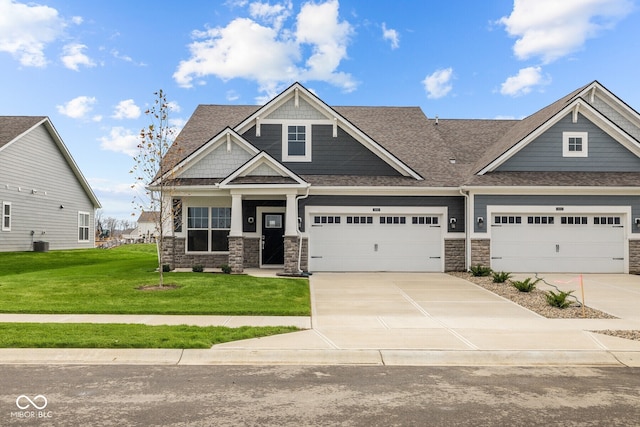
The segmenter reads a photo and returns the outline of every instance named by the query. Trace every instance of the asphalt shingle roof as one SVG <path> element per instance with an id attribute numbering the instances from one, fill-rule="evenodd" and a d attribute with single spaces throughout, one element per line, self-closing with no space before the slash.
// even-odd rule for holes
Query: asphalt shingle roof
<path id="1" fill-rule="evenodd" d="M 31 128 L 46 118 L 43 116 L 0 116 L 0 148 L 12 141 L 18 136 Z"/>

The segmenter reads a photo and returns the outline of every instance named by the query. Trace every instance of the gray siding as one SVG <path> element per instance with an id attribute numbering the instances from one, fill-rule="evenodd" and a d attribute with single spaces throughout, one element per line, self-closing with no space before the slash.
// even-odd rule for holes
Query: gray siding
<path id="1" fill-rule="evenodd" d="M 337 138 L 333 137 L 333 127 L 329 125 L 312 125 L 312 162 L 283 162 L 284 165 L 295 173 L 301 175 L 354 175 L 377 176 L 400 176 L 398 172 L 341 129 L 339 127 Z M 261 124 L 261 137 L 255 137 L 255 126 L 242 136 L 260 150 L 264 150 L 277 160 L 282 161 L 282 126 L 278 124 Z"/>
<path id="2" fill-rule="evenodd" d="M 475 217 L 480 216 L 485 218 L 485 224 L 490 224 L 490 218 L 487 218 L 487 205 L 494 205 L 525 206 L 554 206 L 558 207 L 575 206 L 612 206 L 631 207 L 631 221 L 635 218 L 640 216 L 640 196 L 594 196 L 582 195 L 578 196 L 566 195 L 531 195 L 527 196 L 523 195 L 476 195 L 474 198 L 474 205 Z M 474 231 L 478 233 L 486 233 L 487 227 L 480 228 L 475 224 Z M 634 226 L 629 229 L 634 233 L 638 233 L 640 230 Z"/>
<path id="3" fill-rule="evenodd" d="M 302 230 L 304 230 L 305 211 L 307 206 L 398 206 L 421 207 L 447 207 L 449 216 L 456 218 L 457 222 L 455 230 L 448 227 L 448 232 L 464 233 L 465 229 L 465 217 L 464 213 L 465 201 L 463 197 L 445 196 L 424 197 L 416 196 L 400 196 L 396 197 L 382 196 L 311 196 L 299 202 L 299 217 L 303 219 Z"/>
<path id="4" fill-rule="evenodd" d="M 94 247 L 94 208 L 90 199 L 76 178 L 57 146 L 44 126 L 40 126 L 17 141 L 0 151 L 0 205 L 3 201 L 12 203 L 12 224 L 11 231 L 0 231 L 0 251 L 28 251 L 32 249 L 32 241 L 49 241 L 49 249 L 89 248 Z M 89 243 L 78 243 L 78 211 L 90 213 Z"/>
<path id="5" fill-rule="evenodd" d="M 572 123 L 572 118 L 570 113 L 535 140 L 530 143 L 496 170 L 501 171 L 571 171 L 594 172 L 640 172 L 640 159 L 579 113 L 578 123 Z M 568 158 L 563 156 L 563 144 L 562 133 L 567 131 L 576 132 L 588 132 L 588 157 L 583 158 L 579 157 Z"/>

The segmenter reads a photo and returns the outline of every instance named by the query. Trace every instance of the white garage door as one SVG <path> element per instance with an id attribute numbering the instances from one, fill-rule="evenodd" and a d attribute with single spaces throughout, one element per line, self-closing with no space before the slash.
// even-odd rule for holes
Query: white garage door
<path id="1" fill-rule="evenodd" d="M 610 215 L 557 215 L 497 214 L 492 217 L 491 240 L 491 266 L 494 271 L 521 272 L 563 272 L 586 273 L 623 273 L 625 269 L 624 254 L 625 233 L 622 216 Z"/>
<path id="2" fill-rule="evenodd" d="M 324 213 L 320 215 L 312 214 L 309 230 L 309 261 L 310 271 L 443 271 L 442 248 L 442 217 L 438 215 L 423 215 L 341 214 L 329 215 Z"/>

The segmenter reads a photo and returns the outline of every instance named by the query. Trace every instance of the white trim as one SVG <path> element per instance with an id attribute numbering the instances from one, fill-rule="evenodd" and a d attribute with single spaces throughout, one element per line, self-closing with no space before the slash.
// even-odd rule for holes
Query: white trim
<path id="1" fill-rule="evenodd" d="M 296 120 L 282 123 L 282 162 L 312 162 L 312 122 Z M 305 127 L 305 155 L 290 155 L 289 152 L 288 128 L 293 126 L 294 127 Z"/>
<path id="2" fill-rule="evenodd" d="M 292 187 L 296 188 L 301 187 L 303 188 L 309 186 L 305 181 L 276 160 L 267 153 L 262 151 L 224 179 L 218 186 L 220 189 L 235 188 L 275 188 Z M 263 163 L 269 166 L 282 177 L 288 177 L 294 180 L 298 184 L 267 184 L 263 185 L 259 184 L 235 185 L 230 183 L 238 177 L 250 176 L 251 172 Z"/>
<path id="3" fill-rule="evenodd" d="M 12 213 L 12 202 L 2 202 L 1 222 L 1 230 L 4 231 L 11 231 Z M 5 210 L 8 205 L 9 209 L 9 215 L 5 214 Z M 9 222 L 8 226 L 5 226 L 5 219 L 8 218 Z"/>
<path id="4" fill-rule="evenodd" d="M 578 132 L 568 131 L 562 133 L 563 153 L 563 157 L 588 157 L 588 132 Z M 569 144 L 571 138 L 581 138 L 581 151 L 571 151 L 570 148 L 570 142 Z"/>
<path id="5" fill-rule="evenodd" d="M 78 243 L 83 243 L 90 242 L 91 240 L 91 214 L 88 212 L 82 211 L 78 211 L 78 225 L 77 229 L 78 235 Z M 80 239 L 80 230 L 86 228 L 87 230 L 87 239 Z M 82 216 L 86 216 L 87 220 L 87 222 L 86 226 L 82 224 L 81 219 Z"/>

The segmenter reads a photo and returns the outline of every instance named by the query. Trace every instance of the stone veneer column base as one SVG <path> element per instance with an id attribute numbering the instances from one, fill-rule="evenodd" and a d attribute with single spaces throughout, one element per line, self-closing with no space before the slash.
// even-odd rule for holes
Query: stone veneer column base
<path id="1" fill-rule="evenodd" d="M 629 240 L 629 274 L 640 274 L 640 240 Z"/>
<path id="2" fill-rule="evenodd" d="M 445 272 L 452 271 L 466 271 L 466 261 L 465 246 L 466 242 L 465 239 L 447 239 L 445 242 Z"/>
<path id="3" fill-rule="evenodd" d="M 244 266 L 244 238 L 241 236 L 229 236 L 229 265 L 233 273 L 242 273 Z"/>
<path id="4" fill-rule="evenodd" d="M 490 260 L 490 239 L 471 239 L 471 266 L 481 265 L 484 266 L 489 267 L 491 263 Z"/>
<path id="5" fill-rule="evenodd" d="M 284 274 L 298 274 L 298 249 L 299 243 L 298 236 L 284 236 Z"/>

